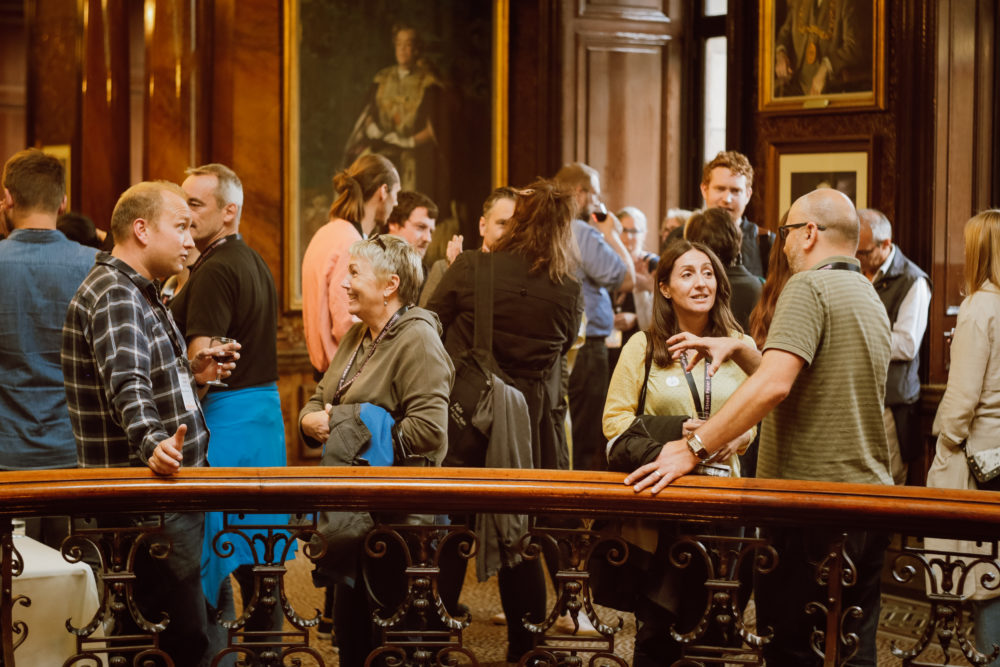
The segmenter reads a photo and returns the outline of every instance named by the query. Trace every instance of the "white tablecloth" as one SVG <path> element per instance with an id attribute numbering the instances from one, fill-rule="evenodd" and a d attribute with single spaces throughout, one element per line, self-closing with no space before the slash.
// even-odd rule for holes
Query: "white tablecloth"
<path id="1" fill-rule="evenodd" d="M 75 627 L 81 627 L 90 622 L 99 605 L 97 590 L 92 570 L 84 563 L 70 564 L 55 550 L 26 536 L 15 536 L 14 543 L 24 562 L 24 572 L 13 580 L 13 596 L 25 595 L 31 599 L 31 607 L 24 607 L 18 604 L 13 607 L 13 621 L 24 621 L 28 627 L 28 638 L 14 653 L 16 667 L 35 667 L 59 665 L 76 653 L 75 636 L 67 631 L 64 623 L 70 618 Z"/>

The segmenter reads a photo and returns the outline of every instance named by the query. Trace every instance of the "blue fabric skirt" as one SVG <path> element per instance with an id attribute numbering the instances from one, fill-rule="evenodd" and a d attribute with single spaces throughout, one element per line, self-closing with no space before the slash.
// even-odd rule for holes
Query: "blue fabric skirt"
<path id="1" fill-rule="evenodd" d="M 286 465 L 285 436 L 279 396 L 276 383 L 238 390 L 209 392 L 202 400 L 202 408 L 211 433 L 207 457 L 211 467 L 282 467 Z M 223 512 L 205 512 L 205 537 L 202 556 L 202 585 L 207 601 L 217 609 L 221 582 L 240 565 L 266 562 L 269 540 L 274 550 L 274 561 L 293 559 L 297 546 L 289 531 L 267 530 L 268 525 L 286 526 L 290 517 L 286 514 L 247 514 L 228 513 L 230 527 L 237 527 L 243 534 L 223 533 L 225 517 Z M 226 556 L 219 556 L 216 549 Z"/>

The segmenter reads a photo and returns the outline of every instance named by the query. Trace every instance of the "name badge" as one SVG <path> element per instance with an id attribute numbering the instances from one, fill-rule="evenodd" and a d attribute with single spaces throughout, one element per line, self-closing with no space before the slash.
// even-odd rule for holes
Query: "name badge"
<path id="1" fill-rule="evenodd" d="M 680 382 L 677 377 L 670 376 L 666 378 L 666 382 L 667 386 L 671 387 L 675 387 L 679 386 Z"/>
<path id="2" fill-rule="evenodd" d="M 180 366 L 181 362 L 178 360 L 178 377 L 180 385 L 181 394 L 185 410 L 192 411 L 198 409 L 198 402 L 192 387 L 192 380 L 190 375 L 186 368 Z"/>

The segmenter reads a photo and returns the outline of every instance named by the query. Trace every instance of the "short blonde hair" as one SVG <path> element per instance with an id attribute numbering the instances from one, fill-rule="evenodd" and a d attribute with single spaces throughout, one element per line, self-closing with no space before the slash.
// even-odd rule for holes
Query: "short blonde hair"
<path id="1" fill-rule="evenodd" d="M 1000 209 L 983 210 L 966 222 L 964 229 L 965 255 L 964 275 L 965 279 L 965 292 L 967 296 L 976 292 L 988 281 L 1000 288 Z"/>
<path id="2" fill-rule="evenodd" d="M 127 240 L 132 234 L 132 225 L 134 221 L 141 218 L 152 224 L 158 218 L 164 202 L 164 193 L 169 192 L 176 194 L 183 200 L 187 200 L 186 194 L 176 183 L 160 180 L 149 182 L 141 182 L 130 187 L 121 195 L 113 210 L 111 220 L 111 231 L 116 244 Z"/>
<path id="3" fill-rule="evenodd" d="M 397 236 L 379 234 L 365 240 L 359 240 L 352 244 L 349 250 L 351 257 L 366 259 L 370 263 L 377 278 L 384 281 L 394 274 L 399 277 L 398 292 L 403 305 L 412 305 L 416 303 L 419 296 L 423 280 L 423 271 L 421 258 L 408 242 Z"/>

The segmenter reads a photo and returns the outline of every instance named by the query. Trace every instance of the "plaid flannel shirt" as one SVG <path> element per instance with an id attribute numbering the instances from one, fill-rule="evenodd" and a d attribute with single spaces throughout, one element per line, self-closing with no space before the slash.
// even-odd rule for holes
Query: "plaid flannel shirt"
<path id="1" fill-rule="evenodd" d="M 71 301 L 63 328 L 62 363 L 67 400 L 80 467 L 121 467 L 146 465 L 157 444 L 175 433 L 180 424 L 188 425 L 183 448 L 183 467 L 205 466 L 209 434 L 197 397 L 184 340 L 168 310 L 159 301 L 155 285 L 118 258 L 100 252 L 94 266 Z M 194 399 L 194 409 L 186 409 L 181 384 L 182 372 L 186 374 Z"/>

